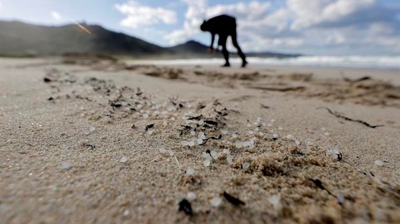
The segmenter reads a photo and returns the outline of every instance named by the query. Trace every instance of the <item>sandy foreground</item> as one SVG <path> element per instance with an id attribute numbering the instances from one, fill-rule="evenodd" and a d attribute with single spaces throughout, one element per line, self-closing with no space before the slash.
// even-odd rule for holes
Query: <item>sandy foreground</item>
<path id="1" fill-rule="evenodd" d="M 221 68 L 214 66 L 152 66 L 89 58 L 49 59 L 0 59 L 0 223 L 283 223 L 362 223 L 372 221 L 378 223 L 400 223 L 400 99 L 400 71 L 355 69 L 275 67 Z"/>

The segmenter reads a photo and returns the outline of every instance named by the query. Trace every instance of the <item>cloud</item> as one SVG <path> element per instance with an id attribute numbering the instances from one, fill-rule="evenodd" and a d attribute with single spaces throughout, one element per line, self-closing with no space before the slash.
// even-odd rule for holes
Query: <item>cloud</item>
<path id="1" fill-rule="evenodd" d="M 54 19 L 57 21 L 61 21 L 62 20 L 62 16 L 56 11 L 52 11 L 51 14 L 51 15 L 53 18 Z"/>
<path id="2" fill-rule="evenodd" d="M 232 15 L 238 18 L 245 23 L 251 23 L 256 21 L 262 17 L 270 6 L 270 2 L 251 1 L 253 2 L 240 2 L 233 4 L 219 4 L 211 7 L 207 7 L 208 0 L 182 0 L 188 7 L 185 16 L 185 20 L 184 25 L 182 29 L 174 30 L 169 34 L 163 37 L 171 42 L 169 43 L 175 44 L 181 42 L 190 38 L 195 34 L 199 33 L 199 27 L 204 19 L 210 18 L 222 14 L 227 14 Z"/>
<path id="3" fill-rule="evenodd" d="M 376 0 L 309 0 L 309 2 L 312 7 L 302 4 L 304 2 L 300 0 L 287 0 L 287 6 L 294 16 L 294 20 L 291 26 L 291 29 L 296 30 L 302 30 L 315 27 L 326 28 L 332 27 L 337 28 L 348 26 L 364 26 L 363 28 L 373 22 L 380 21 L 391 21 L 399 11 L 377 4 Z"/>
<path id="4" fill-rule="evenodd" d="M 301 0 L 287 0 L 286 8 L 292 16 L 290 18 L 291 22 L 289 30 L 302 36 L 308 41 L 304 42 L 303 49 L 309 49 L 324 48 L 328 53 L 333 51 L 329 48 L 334 46 L 339 53 L 346 54 L 363 54 L 367 52 L 370 54 L 381 53 L 385 51 L 390 54 L 397 52 L 393 49 L 399 49 L 400 44 L 398 44 L 400 32 L 396 32 L 400 29 L 399 21 L 396 21 L 396 16 L 400 14 L 399 8 L 385 6 L 374 0 L 308 0 L 307 5 Z"/>
<path id="5" fill-rule="evenodd" d="M 206 12 L 207 18 L 213 17 L 222 14 L 226 14 L 233 15 L 239 18 L 241 18 L 247 21 L 249 20 L 253 20 L 253 21 L 260 18 L 264 16 L 267 10 L 270 6 L 271 4 L 268 2 L 253 1 L 249 3 L 239 2 L 235 4 L 222 4 L 216 5 L 207 9 Z"/>
<path id="6" fill-rule="evenodd" d="M 188 39 L 191 36 L 184 30 L 175 30 L 168 34 L 164 35 L 164 38 L 170 42 L 171 44 L 175 44 L 180 43 Z"/>
<path id="7" fill-rule="evenodd" d="M 248 35 L 243 44 L 247 50 L 265 49 L 278 51 L 283 50 L 294 50 L 306 53 L 314 54 L 319 54 L 325 51 L 325 54 L 381 54 L 385 52 L 389 54 L 399 54 L 400 44 L 400 7 L 387 6 L 375 0 L 308 0 L 306 5 L 302 0 L 286 0 L 284 4 L 274 10 L 266 12 L 264 17 L 254 22 L 243 17 L 245 26 L 241 27 L 241 31 Z"/>
<path id="8" fill-rule="evenodd" d="M 168 40 L 172 44 L 176 44 L 182 42 L 186 40 L 192 36 L 200 32 L 199 27 L 205 18 L 207 7 L 207 0 L 180 0 L 188 6 L 187 10 L 185 14 L 185 18 L 184 25 L 182 29 L 175 30 L 164 36 L 164 39 Z"/>
<path id="9" fill-rule="evenodd" d="M 120 4 L 115 4 L 115 8 L 127 17 L 120 22 L 122 26 L 131 28 L 135 29 L 141 26 L 147 26 L 161 23 L 170 25 L 177 23 L 177 16 L 175 12 L 161 7 L 154 8 L 147 6 L 142 5 L 135 1 L 131 1 L 126 3 Z"/>
<path id="10" fill-rule="evenodd" d="M 329 35 L 325 38 L 326 42 L 327 45 L 340 44 L 342 44 L 346 42 L 346 38 L 343 34 L 339 32 L 336 32 Z"/>
<path id="11" fill-rule="evenodd" d="M 236 17 L 238 22 L 238 34 L 239 42 L 246 51 L 261 51 L 269 50 L 273 51 L 300 52 L 308 54 L 399 54 L 400 44 L 400 4 L 388 5 L 379 0 L 306 0 L 286 0 L 244 1 L 226 4 L 216 4 L 206 0 L 181 0 L 187 7 L 181 29 L 169 31 L 164 37 L 169 43 L 174 44 L 188 40 L 200 33 L 199 27 L 203 19 L 222 14 L 228 14 Z"/>

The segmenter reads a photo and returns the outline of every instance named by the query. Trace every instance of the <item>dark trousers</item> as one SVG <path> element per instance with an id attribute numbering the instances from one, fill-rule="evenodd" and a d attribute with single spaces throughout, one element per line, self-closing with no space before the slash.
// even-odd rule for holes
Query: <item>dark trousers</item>
<path id="1" fill-rule="evenodd" d="M 236 30 L 230 34 L 219 34 L 219 40 L 218 45 L 221 46 L 222 46 L 222 52 L 226 62 L 226 65 L 229 65 L 229 53 L 227 49 L 227 40 L 230 35 L 231 37 L 233 46 L 238 50 L 238 54 L 244 63 L 246 63 L 246 57 L 244 53 L 242 51 L 238 43 L 237 38 L 237 34 Z"/>

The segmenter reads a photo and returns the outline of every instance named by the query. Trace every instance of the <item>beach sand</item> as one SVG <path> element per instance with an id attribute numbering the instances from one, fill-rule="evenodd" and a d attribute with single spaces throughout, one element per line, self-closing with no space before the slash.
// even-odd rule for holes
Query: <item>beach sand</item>
<path id="1" fill-rule="evenodd" d="M 339 223 L 369 221 L 380 223 L 400 223 L 400 72 L 368 69 L 269 67 L 255 66 L 247 68 L 220 68 L 216 66 L 166 66 L 140 65 L 96 58 L 4 59 L 0 60 L 0 218 L 0 223 L 279 223 Z M 224 197 L 224 192 L 246 203 L 237 205 L 239 201 Z"/>

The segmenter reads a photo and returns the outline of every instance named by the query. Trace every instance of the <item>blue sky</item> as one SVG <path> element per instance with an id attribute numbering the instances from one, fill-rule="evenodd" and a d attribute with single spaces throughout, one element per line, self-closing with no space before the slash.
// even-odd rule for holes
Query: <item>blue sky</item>
<path id="1" fill-rule="evenodd" d="M 208 34 L 200 32 L 198 28 L 203 19 L 224 13 L 236 16 L 238 21 L 239 42 L 245 51 L 267 51 L 294 52 L 321 55 L 400 55 L 400 1 L 396 0 L 260 0 L 256 1 L 220 0 L 139 0 L 133 1 L 123 0 L 0 0 L 0 20 L 20 20 L 36 24 L 53 25 L 69 24 L 71 20 L 101 25 L 109 29 L 126 33 L 163 46 L 168 46 L 192 39 L 208 44 L 210 38 Z"/>

